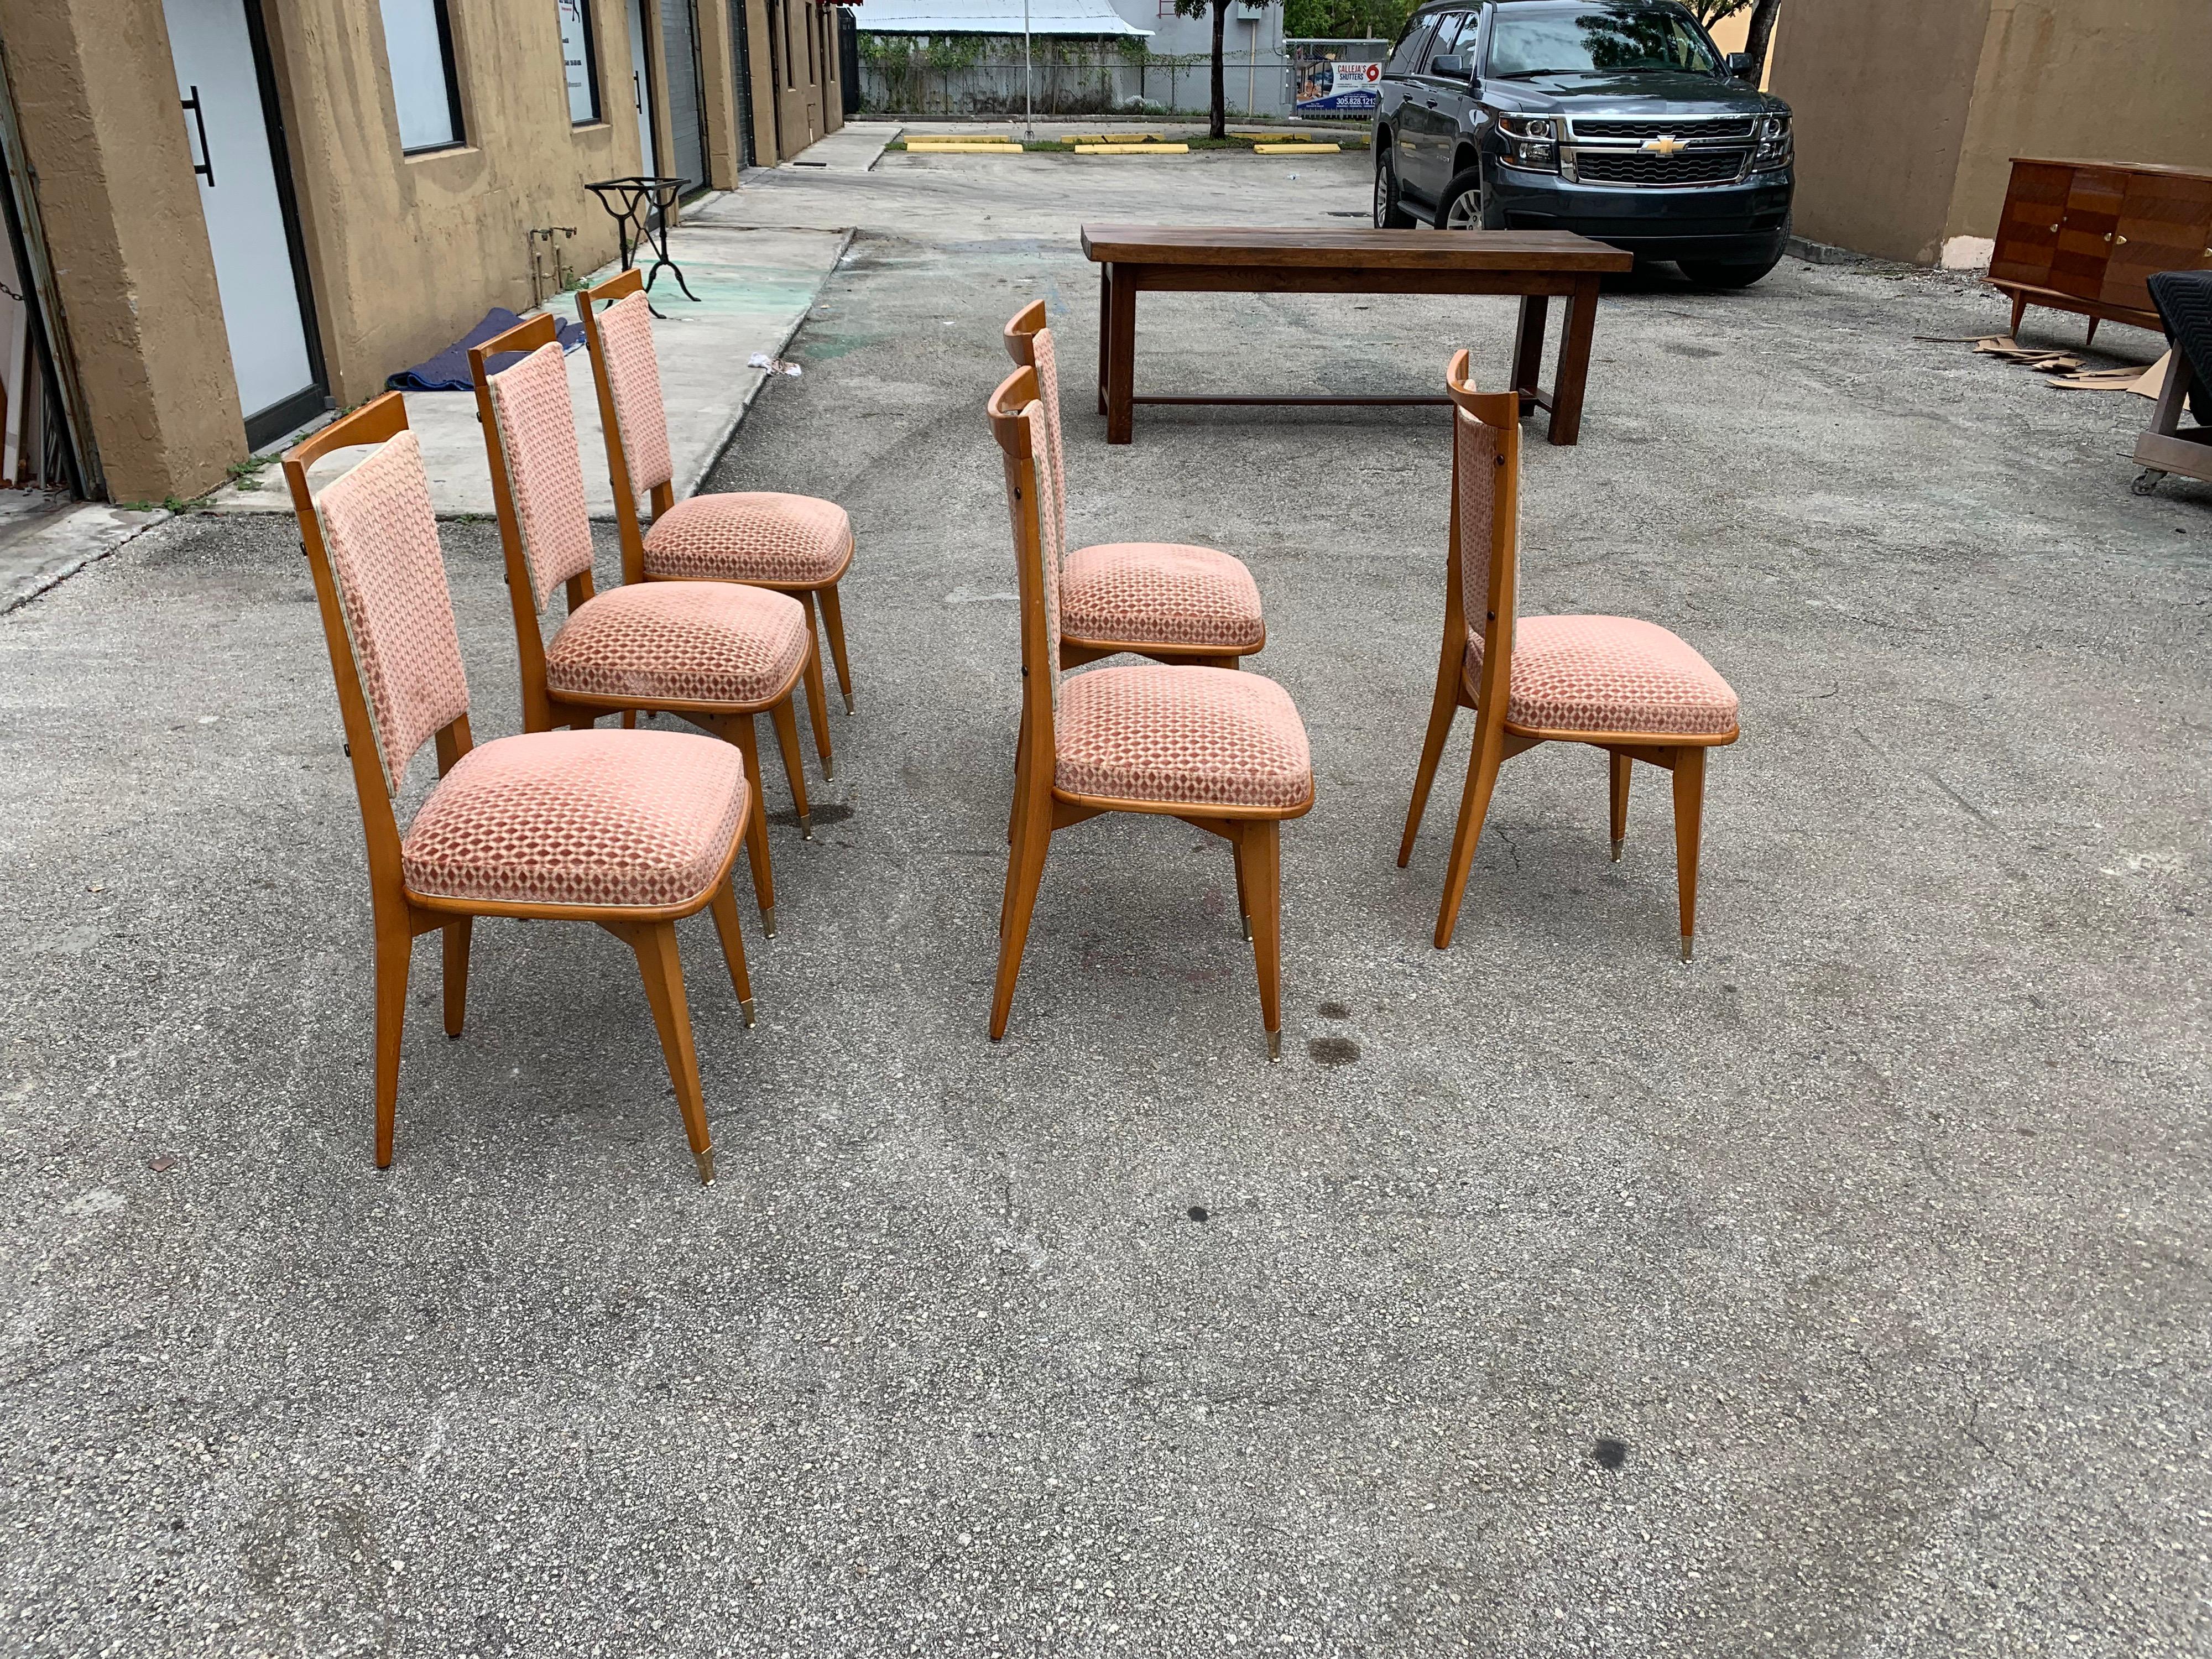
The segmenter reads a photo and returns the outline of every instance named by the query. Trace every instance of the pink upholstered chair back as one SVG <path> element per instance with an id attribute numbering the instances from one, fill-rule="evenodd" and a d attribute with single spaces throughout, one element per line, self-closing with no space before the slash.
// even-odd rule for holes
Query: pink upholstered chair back
<path id="1" fill-rule="evenodd" d="M 605 307 L 598 316 L 609 384 L 633 492 L 640 497 L 672 482 L 672 452 L 652 333 L 651 307 L 646 295 L 639 291 Z"/>
<path id="2" fill-rule="evenodd" d="M 468 690 L 419 443 L 412 431 L 402 430 L 322 492 L 315 502 L 352 649 L 367 698 L 388 788 L 398 790 L 410 763 L 425 742 L 469 710 Z"/>
<path id="3" fill-rule="evenodd" d="M 488 379 L 495 428 L 493 439 L 501 445 L 535 605 L 541 609 L 564 583 L 592 569 L 593 550 L 564 356 L 560 345 L 549 343 L 532 352 L 519 363 Z"/>
<path id="4" fill-rule="evenodd" d="M 1049 415 L 1042 399 L 1029 403 L 1023 411 L 1031 430 L 1030 467 L 1035 482 L 1031 508 L 1037 523 L 1036 542 L 1040 554 L 1036 579 L 1042 583 L 1048 659 L 1048 683 L 1056 708 L 1060 678 L 1060 568 L 1066 555 L 1057 482 L 1049 465 L 1036 465 L 1036 457 L 1052 453 Z M 1018 526 L 1017 545 L 1022 544 Z"/>
<path id="5" fill-rule="evenodd" d="M 1032 337 L 1034 364 L 1046 418 L 1048 462 L 1056 531 L 1061 559 L 1066 556 L 1066 474 L 1059 387 L 1054 347 L 1049 326 L 1039 329 Z"/>
<path id="6" fill-rule="evenodd" d="M 1453 492 L 1448 611 L 1455 606 L 1462 635 L 1458 645 L 1471 637 L 1485 640 L 1486 660 L 1504 673 L 1515 638 L 1516 595 L 1519 406 L 1516 392 L 1481 394 L 1468 377 L 1468 353 L 1455 355 L 1447 372 L 1447 390 L 1454 403 Z"/>

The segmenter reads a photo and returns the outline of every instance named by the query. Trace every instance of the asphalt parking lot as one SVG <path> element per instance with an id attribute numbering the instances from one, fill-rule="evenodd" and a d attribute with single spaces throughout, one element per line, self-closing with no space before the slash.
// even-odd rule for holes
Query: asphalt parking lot
<path id="1" fill-rule="evenodd" d="M 183 517 L 0 619 L 0 805 L 9 860 L 0 988 L 1 1218 L 0 1650 L 28 1654 L 637 1654 L 2184 1656 L 2212 1650 L 2207 1237 L 2207 659 L 2212 488 L 2127 493 L 2140 399 L 2063 392 L 1941 340 L 2003 327 L 2003 303 L 1955 277 L 1790 262 L 1744 294 L 1697 292 L 1663 268 L 1618 283 L 1601 307 L 1582 443 L 1525 446 L 1522 610 L 1636 614 L 1682 633 L 1736 686 L 1746 735 L 1711 768 L 1697 961 L 1676 961 L 1668 793 L 1641 773 L 1623 861 L 1607 861 L 1602 758 L 1549 749 L 1508 765 L 1450 952 L 1428 944 L 1466 738 L 1456 738 L 1413 867 L 1392 864 L 1436 660 L 1449 465 L 1438 410 L 1139 410 L 1136 443 L 1110 450 L 1086 389 L 1097 297 L 1073 232 L 1085 219 L 1358 223 L 1367 159 L 888 157 L 871 173 L 777 171 L 739 194 L 750 222 L 860 233 L 708 487 L 792 489 L 846 503 L 860 544 L 845 601 L 858 692 L 810 843 L 775 822 L 780 934 L 747 936 L 761 1024 L 742 1029 L 703 921 L 685 939 L 719 1183 L 697 1187 L 629 953 L 593 929 L 479 923 L 466 1037 L 442 1037 L 434 951 L 417 955 L 392 1169 L 370 1164 L 368 916 L 360 829 L 306 571 L 286 521 Z M 1007 1041 L 984 1041 L 1018 684 L 1007 517 L 982 400 L 1006 368 L 999 326 L 1037 296 L 1063 331 L 1073 536 L 1204 541 L 1250 563 L 1269 615 L 1263 671 L 1296 697 L 1314 742 L 1319 803 L 1284 833 L 1285 1063 L 1268 1067 L 1227 854 L 1183 825 L 1104 820 L 1056 837 Z M 1457 345 L 1504 375 L 1510 301 L 1146 295 L 1139 388 L 1427 390 Z M 443 526 L 479 738 L 520 729 L 513 641 L 493 526 Z M 2150 337 L 2108 328 L 2099 343 L 2147 362 Z"/>

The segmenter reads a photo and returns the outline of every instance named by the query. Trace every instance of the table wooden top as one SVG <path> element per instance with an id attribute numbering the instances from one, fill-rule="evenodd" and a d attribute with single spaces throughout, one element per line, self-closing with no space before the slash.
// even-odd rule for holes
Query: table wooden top
<path id="1" fill-rule="evenodd" d="M 1380 230 L 1366 228 L 1288 227 L 1278 228 L 1125 225 L 1086 225 L 1081 231 L 1083 251 L 1094 262 L 1245 267 L 1611 272 L 1629 270 L 1633 262 L 1630 252 L 1566 231 L 1474 231 Z"/>

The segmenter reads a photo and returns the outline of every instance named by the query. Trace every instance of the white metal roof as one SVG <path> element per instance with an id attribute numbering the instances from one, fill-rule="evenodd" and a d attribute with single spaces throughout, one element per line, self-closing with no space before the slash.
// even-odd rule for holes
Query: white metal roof
<path id="1" fill-rule="evenodd" d="M 1024 0 L 866 0 L 853 14 L 862 32 L 937 34 L 979 33 L 994 35 L 1019 35 L 1024 31 Z M 1028 27 L 1031 34 L 1085 37 L 1149 36 L 1153 31 L 1137 28 L 1116 12 L 1110 0 L 1029 0 Z"/>

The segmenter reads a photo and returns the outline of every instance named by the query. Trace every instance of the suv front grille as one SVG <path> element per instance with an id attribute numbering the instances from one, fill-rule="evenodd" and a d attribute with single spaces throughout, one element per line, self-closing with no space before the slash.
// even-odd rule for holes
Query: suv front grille
<path id="1" fill-rule="evenodd" d="M 1575 176 L 1579 182 L 1646 186 L 1681 186 L 1734 182 L 1741 173 L 1745 153 L 1742 149 L 1690 151 L 1668 156 L 1634 150 L 1596 150 L 1584 149 L 1574 156 Z"/>
<path id="2" fill-rule="evenodd" d="M 1571 130 L 1577 138 L 1637 140 L 1670 136 L 1687 141 L 1704 139 L 1748 139 L 1753 136 L 1756 117 L 1744 117 L 1717 119 L 1691 118 L 1641 119 L 1571 119 Z"/>

